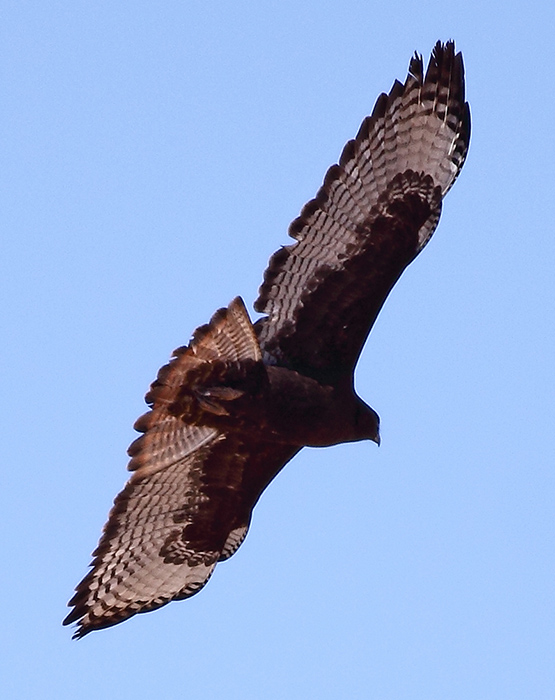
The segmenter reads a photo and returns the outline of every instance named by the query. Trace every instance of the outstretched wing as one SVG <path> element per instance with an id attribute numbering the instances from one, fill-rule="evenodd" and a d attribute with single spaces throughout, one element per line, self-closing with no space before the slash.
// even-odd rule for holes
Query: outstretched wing
<path id="1" fill-rule="evenodd" d="M 91 571 L 78 586 L 70 604 L 74 608 L 63 623 L 79 622 L 75 637 L 116 624 L 138 613 L 156 609 L 171 601 L 191 597 L 206 584 L 217 562 L 228 558 L 237 550 L 247 533 L 253 507 L 263 489 L 299 448 L 246 442 L 234 437 L 219 436 L 186 457 L 146 477 L 132 477 L 122 492 L 117 496 L 102 538 L 95 552 Z"/>
<path id="2" fill-rule="evenodd" d="M 190 597 L 204 586 L 217 563 L 233 554 L 245 537 L 253 508 L 263 489 L 299 448 L 285 445 L 268 445 L 253 435 L 222 431 L 210 426 L 185 422 L 201 414 L 203 404 L 211 410 L 218 409 L 200 394 L 200 404 L 195 406 L 193 376 L 209 372 L 212 362 L 217 368 L 225 360 L 232 363 L 260 361 L 260 351 L 252 326 L 241 300 L 236 299 L 229 307 L 216 313 L 209 324 L 196 332 L 190 346 L 175 351 L 173 360 L 161 370 L 147 397 L 153 409 L 138 420 L 135 427 L 144 434 L 131 445 L 129 468 L 134 472 L 124 489 L 116 498 L 102 537 L 93 555 L 92 569 L 78 586 L 70 604 L 74 608 L 63 623 L 79 622 L 76 637 L 120 622 L 137 613 L 156 609 L 172 600 Z M 234 401 L 235 392 L 225 390 L 216 397 L 221 401 Z"/>
<path id="3" fill-rule="evenodd" d="M 256 324 L 259 340 L 266 362 L 281 364 L 317 376 L 352 372 L 367 336 L 389 292 L 405 268 L 428 242 L 439 220 L 442 199 L 455 180 L 466 157 L 470 132 L 469 106 L 464 100 L 464 71 L 461 53 L 456 54 L 453 41 L 445 45 L 437 42 L 424 78 L 422 58 L 415 56 L 411 61 L 406 83 L 395 82 L 389 95 L 381 94 L 371 116 L 365 119 L 356 138 L 347 144 L 337 165 L 330 167 L 318 195 L 304 207 L 300 215 L 290 226 L 289 233 L 297 242 L 276 252 L 270 260 L 254 309 L 268 315 Z"/>

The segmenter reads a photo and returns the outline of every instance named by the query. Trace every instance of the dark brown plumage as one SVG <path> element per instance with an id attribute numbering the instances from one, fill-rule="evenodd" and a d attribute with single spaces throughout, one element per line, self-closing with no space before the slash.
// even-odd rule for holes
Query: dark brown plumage
<path id="1" fill-rule="evenodd" d="M 368 334 L 394 282 L 429 240 L 438 223 L 443 197 L 456 179 L 467 153 L 471 119 L 464 98 L 463 62 L 452 43 L 437 43 L 424 77 L 421 57 L 412 58 L 406 83 L 395 82 L 389 95 L 381 94 L 371 116 L 365 119 L 356 138 L 346 145 L 338 164 L 330 168 L 315 199 L 308 203 L 289 229 L 296 242 L 277 251 L 271 259 L 254 308 L 266 315 L 253 326 L 241 298 L 215 313 L 209 324 L 197 329 L 189 346 L 176 350 L 170 363 L 162 368 L 145 399 L 151 408 L 134 426 L 142 435 L 129 447 L 131 478 L 116 499 L 88 574 L 78 586 L 65 624 L 78 622 L 77 637 L 195 593 L 207 582 L 217 562 L 231 557 L 247 534 L 254 505 L 270 481 L 304 445 L 322 446 L 363 439 L 379 442 L 379 417 L 353 390 L 353 371 Z"/>

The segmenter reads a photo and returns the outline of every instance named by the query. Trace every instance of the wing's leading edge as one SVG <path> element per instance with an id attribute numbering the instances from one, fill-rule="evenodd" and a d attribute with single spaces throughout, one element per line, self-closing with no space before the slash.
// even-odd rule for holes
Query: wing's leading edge
<path id="1" fill-rule="evenodd" d="M 415 56 L 411 61 L 405 83 L 395 82 L 389 94 L 378 98 L 372 115 L 364 120 L 355 139 L 346 144 L 338 164 L 330 168 L 316 197 L 305 205 L 299 217 L 291 223 L 289 233 L 297 242 L 277 251 L 269 262 L 254 309 L 268 315 L 257 323 L 258 336 L 266 361 L 294 368 L 316 377 L 351 373 L 370 329 L 388 294 L 402 272 L 429 240 L 439 220 L 442 199 L 458 175 L 466 157 L 470 133 L 470 112 L 464 96 L 464 73 L 462 57 L 451 41 L 444 45 L 438 42 L 434 49 L 425 76 L 421 57 Z"/>
<path id="2" fill-rule="evenodd" d="M 379 443 L 379 416 L 353 392 L 353 370 L 367 336 L 393 284 L 430 239 L 439 220 L 443 198 L 458 175 L 466 157 L 470 133 L 470 112 L 465 100 L 463 62 L 453 43 L 436 43 L 426 73 L 420 56 L 412 58 L 406 83 L 395 82 L 389 94 L 382 94 L 355 138 L 346 145 L 338 163 L 330 168 L 316 197 L 307 203 L 288 231 L 297 242 L 276 252 L 270 260 L 255 308 L 266 315 L 253 326 L 240 297 L 196 331 L 189 346 L 176 350 L 170 363 L 161 369 L 146 398 L 151 409 L 134 424 L 142 435 L 129 446 L 131 478 L 115 500 L 89 572 L 77 587 L 65 624 L 77 622 L 75 638 L 196 593 L 205 585 L 217 563 L 233 555 L 246 536 L 254 507 L 264 489 L 289 460 L 305 445 L 326 445 L 367 438 Z"/>
<path id="3" fill-rule="evenodd" d="M 225 404 L 233 402 L 242 392 L 225 387 L 208 399 L 202 382 L 216 384 L 221 372 L 260 363 L 260 351 L 254 330 L 242 301 L 238 297 L 228 308 L 217 311 L 209 324 L 196 330 L 190 346 L 177 349 L 171 362 L 161 369 L 146 398 L 152 409 L 135 423 L 136 429 L 144 433 L 129 447 L 131 479 L 116 498 L 87 576 L 80 582 L 69 605 L 74 607 L 63 623 L 79 622 L 75 637 L 116 624 L 138 613 L 155 609 L 172 600 L 190 597 L 204 586 L 217 563 L 233 554 L 245 538 L 254 505 L 269 482 L 300 447 L 270 444 L 243 430 L 228 431 L 204 424 L 203 416 L 225 413 Z"/>

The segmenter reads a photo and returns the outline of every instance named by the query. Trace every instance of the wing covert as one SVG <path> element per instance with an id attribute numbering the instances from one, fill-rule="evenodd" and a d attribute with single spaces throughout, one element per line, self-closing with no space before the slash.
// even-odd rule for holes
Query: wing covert
<path id="1" fill-rule="evenodd" d="M 289 233 L 297 242 L 277 251 L 270 260 L 254 309 L 268 315 L 257 323 L 258 338 L 266 361 L 300 369 L 318 376 L 334 371 L 344 373 L 352 371 L 366 337 L 387 295 L 404 269 L 427 243 L 439 220 L 442 198 L 452 185 L 462 166 L 467 152 L 470 128 L 469 109 L 464 100 L 464 73 L 461 53 L 455 55 L 454 42 L 437 43 L 425 76 L 421 57 L 414 56 L 405 83 L 395 82 L 389 95 L 381 94 L 371 116 L 364 120 L 356 138 L 346 144 L 338 164 L 330 168 L 316 197 L 305 205 L 299 217 L 291 223 Z M 327 323 L 318 323 L 326 315 Z"/>
<path id="2" fill-rule="evenodd" d="M 135 428 L 144 434 L 129 447 L 131 477 L 123 490 L 116 498 L 88 574 L 77 587 L 70 604 L 73 609 L 63 623 L 79 622 L 75 637 L 80 637 L 93 630 L 110 626 L 138 613 L 155 609 L 173 600 L 191 596 L 204 586 L 218 561 L 228 558 L 237 550 L 246 535 L 253 508 L 264 488 L 300 447 L 264 443 L 256 433 L 245 432 L 240 423 L 223 430 L 203 422 L 219 412 L 226 414 L 226 402 L 230 405 L 244 392 L 224 386 L 212 386 L 229 367 L 236 370 L 260 366 L 261 353 L 252 324 L 241 300 L 236 298 L 228 307 L 215 313 L 210 322 L 196 331 L 189 346 L 176 350 L 171 361 L 160 370 L 146 397 L 152 409 L 136 421 Z M 202 379 L 208 382 L 210 397 L 203 393 Z"/>

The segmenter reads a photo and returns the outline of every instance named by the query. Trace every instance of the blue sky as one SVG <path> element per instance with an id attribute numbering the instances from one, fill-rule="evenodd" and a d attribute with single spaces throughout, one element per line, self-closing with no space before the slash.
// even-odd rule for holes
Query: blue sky
<path id="1" fill-rule="evenodd" d="M 31 2 L 3 2 L 0 31 L 1 157 L 0 177 L 3 416 L 0 426 L 4 467 L 0 504 L 4 526 L 1 609 L 3 697 L 12 698 L 256 698 L 473 699 L 553 698 L 555 694 L 554 521 L 554 269 L 553 4 L 358 2 Z M 464 54 L 474 129 L 468 161 L 446 204 L 437 234 L 392 292 L 367 345 L 356 374 L 357 391 L 382 415 L 382 447 L 368 443 L 302 451 L 261 498 L 246 543 L 197 596 L 75 642 L 61 624 L 72 589 L 84 573 L 113 498 L 126 479 L 126 451 L 149 384 L 172 350 L 239 293 L 251 308 L 269 255 L 287 241 L 286 230 L 382 92 L 404 76 L 413 50 L 427 55 L 437 39 L 454 38 Z"/>

